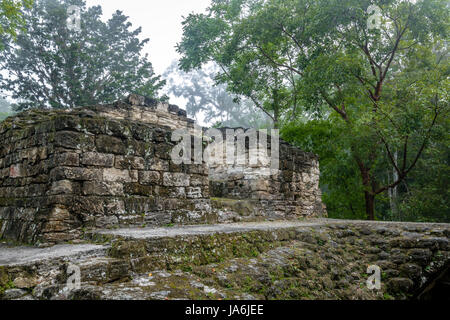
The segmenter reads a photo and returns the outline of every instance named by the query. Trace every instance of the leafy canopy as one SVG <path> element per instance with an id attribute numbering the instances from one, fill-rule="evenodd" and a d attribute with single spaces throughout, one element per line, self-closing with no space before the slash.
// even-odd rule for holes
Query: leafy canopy
<path id="1" fill-rule="evenodd" d="M 18 35 L 17 42 L 8 44 L 5 50 L 0 53 L 0 67 L 8 72 L 0 79 L 0 88 L 18 102 L 15 108 L 19 110 L 30 108 L 72 108 L 77 106 L 112 102 L 131 92 L 142 94 L 151 97 L 157 97 L 158 91 L 165 83 L 155 74 L 147 56 L 142 56 L 142 51 L 149 39 L 139 40 L 141 28 L 133 29 L 127 17 L 118 10 L 106 23 L 100 19 L 102 11 L 100 6 L 87 8 L 83 0 L 37 0 L 32 8 L 24 12 L 23 17 L 26 23 L 27 32 Z M 67 28 L 67 10 L 70 5 L 78 5 L 81 9 L 81 32 L 72 31 Z"/>
<path id="2" fill-rule="evenodd" d="M 448 37 L 449 27 L 449 11 L 445 0 L 421 0 L 415 1 L 385 0 L 213 0 L 207 14 L 191 14 L 184 20 L 184 35 L 178 49 L 182 56 L 181 67 L 186 70 L 195 69 L 210 61 L 216 62 L 221 68 L 220 81 L 226 83 L 229 91 L 249 97 L 261 108 L 272 115 L 274 121 L 287 128 L 286 135 L 305 138 L 304 134 L 292 134 L 293 129 L 303 132 L 315 124 L 307 121 L 313 119 L 321 120 L 312 132 L 328 128 L 331 139 L 321 141 L 328 145 L 322 149 L 315 137 L 315 152 L 324 153 L 328 148 L 330 161 L 322 160 L 322 169 L 329 174 L 328 194 L 332 194 L 338 187 L 341 200 L 345 188 L 332 183 L 334 176 L 336 182 L 341 174 L 348 187 L 353 186 L 349 192 L 358 195 L 364 203 L 367 218 L 374 219 L 375 196 L 379 198 L 400 185 L 413 170 L 429 146 L 439 124 L 448 113 L 449 67 L 447 49 L 443 44 Z M 376 5 L 382 10 L 379 28 L 368 29 L 368 24 L 371 14 L 368 10 L 370 5 Z M 359 181 L 347 174 L 357 172 Z M 386 170 L 396 173 L 387 177 Z"/>
<path id="3" fill-rule="evenodd" d="M 18 30 L 23 29 L 24 21 L 22 13 L 22 8 L 31 8 L 34 0 L 0 0 L 0 49 L 2 49 L 4 44 L 2 43 L 4 42 L 3 38 L 9 38 L 16 39 Z"/>
<path id="4" fill-rule="evenodd" d="M 270 127 L 271 123 L 270 119 L 260 110 L 256 108 L 252 101 L 244 97 L 240 97 L 228 92 L 225 84 L 216 84 L 214 81 L 219 70 L 216 65 L 208 65 L 201 69 L 192 71 L 188 73 L 184 72 L 178 68 L 176 60 L 166 71 L 164 75 L 167 80 L 167 86 L 170 93 L 177 97 L 182 97 L 187 100 L 186 107 L 188 114 L 195 117 L 201 115 L 206 123 L 212 123 L 216 126 L 229 127 L 260 128 L 266 128 Z"/>

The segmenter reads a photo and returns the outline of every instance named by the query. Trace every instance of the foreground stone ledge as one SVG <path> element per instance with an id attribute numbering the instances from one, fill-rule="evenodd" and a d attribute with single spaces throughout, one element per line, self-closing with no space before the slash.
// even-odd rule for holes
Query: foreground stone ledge
<path id="1" fill-rule="evenodd" d="M 6 267 L 4 266 L 12 267 L 36 264 L 41 263 L 48 262 L 63 258 L 70 258 L 68 257 L 76 258 L 82 256 L 88 257 L 106 253 L 107 246 L 91 244 L 87 244 L 73 245 L 67 244 L 65 245 L 57 245 L 52 247 L 46 248 L 20 247 L 4 246 L 6 245 L 0 246 L 0 266 Z"/>
<path id="2" fill-rule="evenodd" d="M 427 294 L 425 289 L 441 276 L 448 275 L 450 259 L 450 224 L 390 223 L 317 219 L 309 221 L 288 222 L 284 221 L 202 226 L 180 226 L 161 228 L 144 228 L 100 231 L 88 234 L 87 238 L 102 244 L 58 246 L 44 249 L 34 248 L 10 248 L 0 247 L 0 257 L 10 257 L 0 259 L 0 288 L 13 283 L 13 289 L 3 290 L 3 298 L 54 299 L 246 299 L 355 299 L 410 299 Z M 66 271 L 69 262 L 80 266 L 82 273 L 82 289 L 74 292 L 64 291 L 67 276 Z M 366 286 L 368 265 L 378 265 L 382 270 L 382 290 L 369 290 Z"/>

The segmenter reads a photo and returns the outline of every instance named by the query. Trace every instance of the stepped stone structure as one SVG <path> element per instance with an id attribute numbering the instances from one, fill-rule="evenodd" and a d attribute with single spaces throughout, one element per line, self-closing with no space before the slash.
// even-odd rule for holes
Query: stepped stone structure
<path id="1" fill-rule="evenodd" d="M 256 145 L 251 131 L 245 131 L 244 146 L 228 149 L 244 136 L 243 129 L 233 130 L 226 128 L 215 131 L 214 142 L 223 141 L 224 153 L 217 152 L 214 162 L 195 161 L 191 164 L 174 161 L 179 141 L 173 141 L 179 129 L 188 129 L 185 138 L 195 142 L 207 129 L 198 128 L 178 107 L 131 94 L 126 100 L 109 105 L 86 107 L 70 110 L 31 110 L 0 123 L 0 300 L 31 300 L 128 299 L 145 300 L 228 299 L 232 300 L 295 299 L 448 299 L 450 272 L 450 224 L 435 224 L 351 221 L 325 219 L 326 211 L 321 201 L 318 158 L 261 131 Z M 379 289 L 369 288 L 369 266 L 379 271 Z M 75 267 L 79 269 L 80 288 L 68 288 Z M 201 151 L 207 151 L 213 140 L 201 140 Z M 270 162 L 279 152 L 278 165 L 274 168 Z M 256 153 L 258 161 L 241 162 Z M 233 150 L 233 161 L 229 161 L 229 150 Z M 190 155 L 198 155 L 194 147 Z"/>
<path id="2" fill-rule="evenodd" d="M 224 157 L 220 164 L 210 163 L 209 168 L 210 191 L 213 197 L 220 198 L 213 201 L 214 208 L 218 208 L 220 222 L 232 219 L 243 221 L 249 221 L 259 218 L 266 220 L 271 219 L 275 220 L 280 219 L 302 217 L 313 217 L 322 216 L 325 212 L 321 199 L 319 184 L 320 173 L 319 168 L 319 160 L 316 155 L 304 152 L 279 139 L 275 140 L 280 142 L 275 151 L 279 156 L 277 170 L 271 170 L 272 140 L 270 136 L 262 138 L 263 133 L 249 130 L 244 133 L 244 129 L 231 129 L 236 132 L 231 137 L 231 145 L 237 144 L 238 137 L 243 137 L 247 134 L 256 138 L 252 149 L 251 142 L 247 139 L 244 153 L 236 156 L 244 158 L 241 162 L 237 158 L 233 164 L 227 163 L 226 154 L 230 137 L 226 133 L 229 128 L 221 129 L 225 146 Z M 258 155 L 257 160 L 252 166 L 247 160 L 252 151 L 255 151 L 254 155 Z M 267 152 L 261 152 L 261 141 L 267 141 Z M 242 166 L 242 162 L 247 164 Z"/>
<path id="3" fill-rule="evenodd" d="M 50 248 L 22 247 L 0 247 L 0 300 L 54 300 L 98 300 L 192 300 L 242 300 L 300 300 L 304 299 L 385 300 L 399 299 L 448 300 L 450 287 L 450 224 L 389 223 L 320 219 L 313 219 L 308 221 L 286 221 L 245 223 L 109 230 L 93 230 L 85 235 L 91 240 L 85 244 L 57 245 Z M 67 289 L 67 279 L 72 276 L 69 265 L 77 266 L 80 270 L 80 288 Z M 380 289 L 368 288 L 367 282 L 373 273 L 368 272 L 368 266 L 377 266 L 380 270 Z"/>
<path id="4" fill-rule="evenodd" d="M 280 148 L 280 170 L 276 175 L 260 176 L 249 171 L 236 171 L 233 166 L 208 166 L 204 163 L 175 165 L 171 158 L 171 152 L 176 143 L 172 141 L 172 131 L 182 128 L 194 128 L 194 121 L 187 118 L 186 112 L 175 106 L 162 103 L 136 95 L 131 95 L 125 100 L 109 105 L 78 108 L 73 110 L 30 110 L 0 123 L 0 238 L 26 243 L 57 243 L 76 240 L 89 228 L 111 228 L 127 226 L 164 226 L 170 224 L 203 224 L 207 223 L 288 219 L 292 218 L 322 216 L 326 214 L 322 204 L 319 186 L 319 166 L 317 158 L 281 141 Z"/>

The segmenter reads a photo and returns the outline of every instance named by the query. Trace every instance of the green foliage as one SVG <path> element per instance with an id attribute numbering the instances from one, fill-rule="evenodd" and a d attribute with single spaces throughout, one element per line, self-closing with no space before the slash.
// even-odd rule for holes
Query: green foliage
<path id="1" fill-rule="evenodd" d="M 72 108 L 78 106 L 112 102 L 131 92 L 142 94 L 151 97 L 157 97 L 158 90 L 165 84 L 155 74 L 147 56 L 142 56 L 142 51 L 148 39 L 142 41 L 138 38 L 141 33 L 141 27 L 133 30 L 128 18 L 118 11 L 105 23 L 100 19 L 102 11 L 100 6 L 87 8 L 83 0 L 37 0 L 31 9 L 24 11 L 23 18 L 26 22 L 27 32 L 19 35 L 15 43 L 9 43 L 0 54 L 0 67 L 8 72 L 0 79 L 0 88 L 20 102 L 14 107 L 18 110 L 30 108 Z M 67 26 L 68 15 L 67 10 L 70 5 L 78 5 L 81 9 L 81 32 L 69 30 Z"/>
<path id="2" fill-rule="evenodd" d="M 180 62 L 181 69 L 185 71 L 196 69 L 209 62 L 213 62 L 219 66 L 221 70 L 216 79 L 218 83 L 227 84 L 229 91 L 235 94 L 250 99 L 257 107 L 265 112 L 278 127 L 282 117 L 288 117 L 296 113 L 298 105 L 295 83 L 296 73 L 290 70 L 279 71 L 275 62 L 259 51 L 259 47 L 265 39 L 272 39 L 273 35 L 265 31 L 271 28 L 270 23 L 276 21 L 273 17 L 260 14 L 261 1 L 213 1 L 207 15 L 201 14 L 190 14 L 183 23 L 184 38 L 178 46 L 178 50 L 182 55 Z M 267 46 L 272 47 L 271 42 Z"/>
<path id="3" fill-rule="evenodd" d="M 320 158 L 321 173 L 321 177 L 320 181 L 323 192 L 323 202 L 326 204 L 328 212 L 330 218 L 359 219 L 365 219 L 365 214 L 363 186 L 358 172 L 358 168 L 351 157 L 351 151 L 344 146 L 341 139 L 345 137 L 340 128 L 328 120 L 313 120 L 294 123 L 292 122 L 284 126 L 281 132 L 284 139 L 299 147 L 300 149 L 318 154 Z"/>
<path id="4" fill-rule="evenodd" d="M 22 11 L 25 8 L 31 8 L 34 0 L 0 0 L 0 49 L 3 49 L 4 44 L 4 40 L 9 38 L 16 39 L 19 30 L 23 29 L 25 22 L 23 18 Z"/>
<path id="5" fill-rule="evenodd" d="M 390 201 L 392 211 L 396 211 L 393 204 L 400 201 L 393 196 L 405 184 L 432 144 L 440 123 L 448 114 L 450 68 L 447 47 L 441 44 L 448 38 L 450 20 L 446 0 L 421 0 L 413 2 L 396 0 L 214 0 L 207 14 L 192 14 L 184 20 L 184 38 L 177 48 L 182 55 L 181 67 L 186 70 L 195 69 L 210 61 L 217 62 L 222 71 L 217 80 L 227 84 L 230 91 L 250 98 L 259 106 L 271 114 L 276 123 L 284 126 L 285 138 L 300 145 L 321 155 L 324 196 L 333 215 L 362 217 L 361 204 L 363 202 L 366 217 L 384 219 L 390 215 L 385 211 L 375 213 L 375 205 L 385 209 L 385 201 Z M 381 8 L 382 19 L 379 28 L 368 30 L 368 5 L 376 5 Z M 319 135 L 314 138 L 309 129 Z"/>
<path id="6" fill-rule="evenodd" d="M 412 172 L 402 189 L 399 205 L 400 213 L 398 219 L 405 221 L 438 222 L 443 222 L 450 223 L 450 207 L 449 203 L 450 195 L 449 185 L 450 173 L 450 121 L 448 117 L 440 123 L 436 134 L 431 141 L 429 146 L 423 156 L 418 162 L 416 170 Z"/>
<path id="7" fill-rule="evenodd" d="M 169 92 L 177 97 L 182 97 L 187 100 L 186 108 L 189 115 L 194 116 L 203 116 L 206 123 L 215 123 L 215 127 L 233 127 L 256 128 L 267 128 L 271 126 L 271 120 L 267 117 L 265 113 L 258 109 L 251 100 L 234 95 L 228 92 L 225 84 L 215 84 L 214 80 L 219 71 L 216 66 L 210 66 L 187 73 L 179 69 L 175 61 L 167 70 L 164 75 L 167 79 L 168 83 Z"/>

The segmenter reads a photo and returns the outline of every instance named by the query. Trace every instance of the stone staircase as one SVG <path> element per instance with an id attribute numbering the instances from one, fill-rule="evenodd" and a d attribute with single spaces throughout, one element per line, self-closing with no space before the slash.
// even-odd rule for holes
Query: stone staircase
<path id="1" fill-rule="evenodd" d="M 45 248 L 0 245 L 0 267 L 3 273 L 16 280 L 19 285 L 23 282 L 31 286 L 36 285 L 46 286 L 50 284 L 63 285 L 67 280 L 66 269 L 71 264 L 80 267 L 82 282 L 106 283 L 129 277 L 134 273 L 144 273 L 153 270 L 164 270 L 185 269 L 189 266 L 208 264 L 239 256 L 256 256 L 287 241 L 295 239 L 297 233 L 304 229 L 317 227 L 324 224 L 319 222 L 295 222 L 280 221 L 276 222 L 244 223 L 209 225 L 199 225 L 156 228 L 135 228 L 91 231 L 85 234 L 83 243 L 57 245 Z"/>
<path id="2" fill-rule="evenodd" d="M 83 240 L 75 244 L 66 244 L 45 248 L 0 246 L 0 296 L 4 299 L 351 299 L 371 299 L 410 298 L 439 273 L 447 267 L 450 260 L 450 248 L 449 244 L 450 226 L 445 224 L 412 224 L 341 221 L 324 219 L 183 226 L 169 226 L 161 228 L 135 228 L 91 231 L 84 234 Z M 383 275 L 383 286 L 381 291 L 370 291 L 364 286 L 368 277 L 366 268 L 370 264 L 379 265 Z M 81 289 L 70 291 L 67 286 L 70 275 L 67 268 L 71 265 L 79 267 L 81 279 Z"/>

